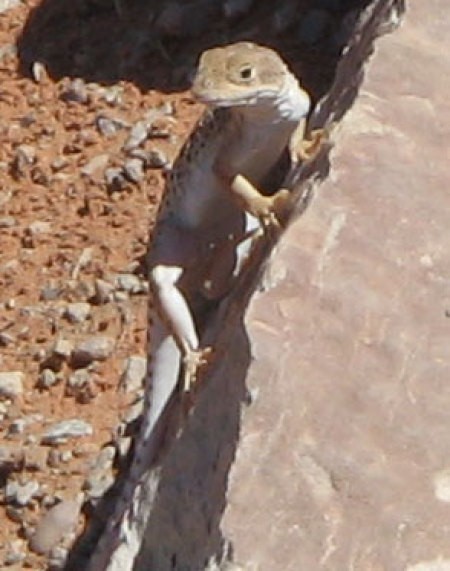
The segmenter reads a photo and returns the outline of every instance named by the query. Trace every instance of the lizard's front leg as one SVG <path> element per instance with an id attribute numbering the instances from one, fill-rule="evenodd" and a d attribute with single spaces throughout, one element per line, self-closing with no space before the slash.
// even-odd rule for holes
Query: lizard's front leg
<path id="1" fill-rule="evenodd" d="M 307 136 L 305 135 L 306 127 L 306 120 L 301 120 L 291 136 L 289 143 L 289 151 L 292 164 L 295 165 L 300 162 L 308 162 L 315 159 L 325 144 L 329 142 L 332 129 L 333 129 L 334 125 L 333 123 L 326 127 L 319 129 L 312 130 Z"/>
<path id="2" fill-rule="evenodd" d="M 230 187 L 234 198 L 243 209 L 247 212 L 258 218 L 265 230 L 270 228 L 281 229 L 280 217 L 282 219 L 287 209 L 291 202 L 291 193 L 286 189 L 281 189 L 271 196 L 265 196 L 246 178 L 243 175 L 239 174 L 232 179 Z"/>
<path id="3" fill-rule="evenodd" d="M 257 217 L 265 230 L 272 228 L 279 229 L 281 225 L 280 220 L 284 219 L 293 201 L 292 193 L 284 188 L 280 189 L 274 194 L 270 196 L 265 196 L 246 178 L 242 174 L 238 174 L 231 180 L 230 187 L 233 197 L 245 211 Z M 309 136 L 305 138 L 305 121 L 302 120 L 290 138 L 289 149 L 293 165 L 299 162 L 309 162 L 316 158 L 322 148 L 329 140 L 332 127 L 312 131 Z"/>
<path id="4" fill-rule="evenodd" d="M 191 385 L 195 382 L 198 369 L 209 360 L 212 348 L 199 348 L 199 342 L 193 318 L 186 299 L 177 285 L 184 271 L 182 267 L 166 265 L 161 263 L 154 266 L 150 272 L 150 280 L 156 303 L 161 317 L 169 329 L 181 351 L 183 360 L 183 366 L 184 390 L 189 392 Z"/>

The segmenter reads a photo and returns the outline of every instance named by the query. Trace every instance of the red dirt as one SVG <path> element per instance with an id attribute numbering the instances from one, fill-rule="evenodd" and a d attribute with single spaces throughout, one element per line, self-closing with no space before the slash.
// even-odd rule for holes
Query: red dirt
<path id="1" fill-rule="evenodd" d="M 38 480 L 48 496 L 65 494 L 73 498 L 80 489 L 88 466 L 98 451 L 111 437 L 111 432 L 130 399 L 117 389 L 124 359 L 131 354 L 145 354 L 146 316 L 146 295 L 135 295 L 120 305 L 132 316 L 122 327 L 118 302 L 92 306 L 91 319 L 74 326 L 61 316 L 61 309 L 70 301 L 84 301 L 91 295 L 95 278 L 104 278 L 136 266 L 145 252 L 148 235 L 163 186 L 162 171 L 149 168 L 140 184 L 128 184 L 122 192 L 108 193 L 102 170 L 89 178 L 79 172 L 91 158 L 107 153 L 109 166 L 123 165 L 125 157 L 121 149 L 129 130 L 123 129 L 108 139 L 99 133 L 94 118 L 101 114 L 132 124 L 141 119 L 146 111 L 168 101 L 175 107 L 174 118 L 162 122 L 170 137 L 146 142 L 145 149 L 159 148 L 172 159 L 200 110 L 183 92 L 162 97 L 156 90 L 143 93 L 127 80 L 115 83 L 122 89 L 121 103 L 111 107 L 99 93 L 100 88 L 94 87 L 88 104 L 64 102 L 59 95 L 68 81 L 50 79 L 45 73 L 39 83 L 20 75 L 17 55 L 12 54 L 2 58 L 0 72 L 0 218 L 13 217 L 13 225 L 0 228 L 0 331 L 12 336 L 12 343 L 0 348 L 0 371 L 22 371 L 25 375 L 23 395 L 3 408 L 0 429 L 0 444 L 37 447 L 44 426 L 60 420 L 78 418 L 91 422 L 94 429 L 93 435 L 58 446 L 59 450 L 73 450 L 74 458 L 54 469 L 49 467 L 31 474 L 22 473 L 24 480 Z M 65 381 L 70 370 L 66 364 L 62 371 L 64 380 L 46 391 L 36 388 L 42 356 L 60 337 L 75 340 L 96 332 L 114 337 L 117 341 L 113 356 L 95 367 L 95 398 L 84 405 L 65 395 Z M 10 11 L 0 17 L 0 45 L 14 45 L 35 2 Z M 22 534 L 22 525 L 8 518 L 4 504 L 0 509 L 0 567 L 12 541 Z M 14 420 L 34 413 L 43 414 L 43 421 L 33 424 L 18 435 L 8 437 L 8 428 Z M 21 144 L 35 148 L 35 158 L 32 165 L 17 166 L 17 149 Z M 23 510 L 22 517 L 27 524 L 36 521 L 41 511 L 40 502 L 35 500 Z M 74 280 L 73 271 L 85 248 L 92 248 L 90 259 Z M 62 291 L 53 302 L 40 300 L 40 292 L 46 285 Z M 49 223 L 49 231 L 31 235 L 28 227 L 36 221 Z M 24 564 L 34 569 L 43 569 L 44 561 L 30 553 Z M 58 169 L 53 161 L 63 159 L 64 166 Z"/>

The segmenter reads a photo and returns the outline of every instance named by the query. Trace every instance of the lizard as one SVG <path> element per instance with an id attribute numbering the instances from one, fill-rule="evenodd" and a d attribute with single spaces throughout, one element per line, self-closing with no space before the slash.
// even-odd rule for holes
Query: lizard
<path id="1" fill-rule="evenodd" d="M 107 545 L 98 544 L 89 567 L 91 571 L 130 569 L 144 532 L 146 516 L 137 516 L 139 499 L 154 492 L 155 480 L 149 476 L 158 456 L 158 427 L 165 409 L 182 377 L 182 391 L 189 391 L 197 376 L 197 370 L 211 359 L 211 347 L 200 347 L 194 309 L 198 300 L 220 300 L 238 276 L 254 238 L 279 229 L 284 210 L 289 202 L 289 191 L 282 188 L 269 197 L 259 191 L 265 179 L 288 147 L 292 162 L 308 159 L 315 151 L 316 141 L 304 140 L 306 118 L 310 109 L 310 97 L 279 55 L 273 49 L 248 42 L 239 42 L 226 46 L 209 49 L 201 55 L 192 90 L 194 98 L 206 105 L 206 110 L 179 154 L 167 179 L 166 191 L 159 210 L 149 253 L 149 281 L 153 299 L 149 309 L 148 367 L 143 417 L 126 483 L 114 513 L 103 536 Z"/>
<path id="2" fill-rule="evenodd" d="M 248 42 L 237 43 L 203 52 L 192 88 L 193 96 L 210 108 L 203 116 L 181 153 L 169 177 L 167 191 L 158 216 L 157 230 L 150 258 L 150 281 L 159 311 L 182 354 L 186 390 L 195 378 L 197 368 L 208 360 L 209 348 L 200 348 L 193 318 L 179 282 L 183 279 L 188 282 L 186 289 L 201 291 L 206 297 L 217 297 L 210 285 L 218 282 L 217 274 L 223 277 L 234 263 L 235 248 L 256 230 L 255 220 L 259 221 L 263 231 L 279 226 L 278 213 L 289 200 L 289 191 L 282 189 L 272 196 L 264 196 L 258 188 L 288 146 L 292 161 L 304 158 L 302 144 L 306 117 L 310 108 L 310 97 L 274 50 Z M 222 255 L 217 263 L 217 250 Z"/>

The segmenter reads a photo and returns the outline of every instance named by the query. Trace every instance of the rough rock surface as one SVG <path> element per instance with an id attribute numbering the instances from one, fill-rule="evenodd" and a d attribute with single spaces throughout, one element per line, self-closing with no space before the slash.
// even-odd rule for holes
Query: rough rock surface
<path id="1" fill-rule="evenodd" d="M 257 396 L 244 415 L 236 461 L 232 469 L 222 532 L 232 541 L 234 557 L 249 570 L 282 570 L 315 569 L 368 571 L 447 569 L 450 552 L 448 517 L 450 327 L 448 278 L 450 271 L 448 184 L 450 109 L 448 101 L 450 66 L 446 53 L 449 46 L 450 19 L 445 0 L 425 2 L 411 0 L 403 26 L 397 32 L 378 41 L 358 100 L 343 122 L 336 139 L 330 178 L 322 185 L 310 208 L 285 234 L 269 269 L 276 285 L 253 299 L 245 319 L 254 360 L 247 375 L 248 389 Z"/>

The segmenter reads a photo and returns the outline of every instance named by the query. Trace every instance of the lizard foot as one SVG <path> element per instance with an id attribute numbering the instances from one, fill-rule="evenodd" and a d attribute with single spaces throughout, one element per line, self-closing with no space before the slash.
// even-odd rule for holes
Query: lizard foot
<path id="1" fill-rule="evenodd" d="M 334 123 L 329 126 L 324 128 L 314 130 L 309 134 L 308 138 L 303 139 L 297 146 L 295 150 L 296 160 L 298 161 L 307 162 L 315 159 L 325 144 L 327 144 L 330 140 L 331 131 L 333 131 Z"/>
<path id="2" fill-rule="evenodd" d="M 247 212 L 258 218 L 265 233 L 280 232 L 282 225 L 279 220 L 284 218 L 287 206 L 290 202 L 290 192 L 286 189 L 281 189 L 271 196 L 267 196 L 262 194 L 255 188 L 251 182 L 241 175 L 236 175 L 232 183 L 231 188 L 234 198 L 241 206 Z"/>
<path id="3" fill-rule="evenodd" d="M 207 347 L 199 350 L 191 350 L 183 357 L 183 368 L 184 372 L 183 377 L 183 392 L 186 393 L 190 392 L 197 379 L 198 369 L 210 362 L 212 354 L 212 347 Z"/>
<path id="4" fill-rule="evenodd" d="M 265 234 L 269 236 L 277 237 L 283 229 L 285 220 L 292 204 L 292 197 L 291 193 L 288 189 L 282 188 L 275 193 L 274 195 L 261 197 L 265 200 L 263 201 L 262 208 L 256 209 L 255 207 L 255 214 L 259 219 L 262 227 Z"/>

